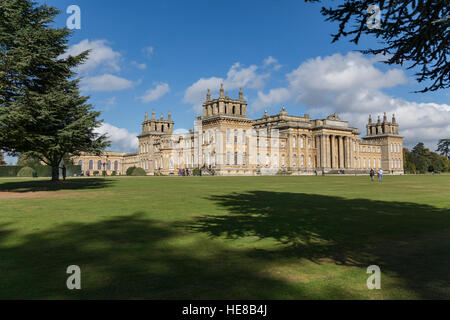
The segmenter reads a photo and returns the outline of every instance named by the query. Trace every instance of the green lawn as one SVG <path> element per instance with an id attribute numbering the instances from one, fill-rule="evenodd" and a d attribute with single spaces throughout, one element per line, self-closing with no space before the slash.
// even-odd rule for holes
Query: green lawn
<path id="1" fill-rule="evenodd" d="M 320 177 L 154 177 L 73 179 L 61 185 L 53 185 L 43 180 L 0 179 L 0 299 L 99 299 L 331 299 L 450 299 L 450 176 L 386 176 L 383 183 L 373 182 L 367 177 Z M 82 290 L 69 291 L 66 287 L 66 268 L 70 265 L 80 265 L 82 273 Z M 367 290 L 368 265 L 380 265 L 382 290 Z"/>

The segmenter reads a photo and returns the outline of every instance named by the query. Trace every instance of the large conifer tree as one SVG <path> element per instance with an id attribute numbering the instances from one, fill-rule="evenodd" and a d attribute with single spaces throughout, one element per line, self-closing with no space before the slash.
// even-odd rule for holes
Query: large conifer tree
<path id="1" fill-rule="evenodd" d="M 104 135 L 97 135 L 94 130 L 101 125 L 102 121 L 97 119 L 101 113 L 93 111 L 92 105 L 87 104 L 88 97 L 81 96 L 79 90 L 79 80 L 75 78 L 74 68 L 85 61 L 88 55 L 87 51 L 75 57 L 60 58 L 67 49 L 70 32 L 67 28 L 55 28 L 50 26 L 58 12 L 55 8 L 44 5 L 38 6 L 30 0 L 0 0 L 0 149 L 15 154 L 20 153 L 38 158 L 52 167 L 52 181 L 59 180 L 58 168 L 63 157 L 69 154 L 74 155 L 84 152 L 99 153 L 109 144 Z"/>

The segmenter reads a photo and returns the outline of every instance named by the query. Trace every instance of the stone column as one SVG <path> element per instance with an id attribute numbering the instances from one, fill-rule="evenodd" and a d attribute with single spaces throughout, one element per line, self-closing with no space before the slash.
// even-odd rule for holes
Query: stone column
<path id="1" fill-rule="evenodd" d="M 327 158 L 326 164 L 327 162 L 327 168 L 331 168 L 331 146 L 330 137 L 331 137 L 330 135 L 326 135 L 327 147 L 327 153 L 326 160 Z"/>
<path id="2" fill-rule="evenodd" d="M 308 136 L 306 135 L 302 135 L 303 141 L 303 143 L 304 153 L 302 152 L 301 154 L 299 151 L 298 161 L 301 161 L 301 156 L 304 154 L 304 161 L 302 170 L 303 169 L 308 168 L 308 160 L 307 162 L 309 152 L 308 147 Z"/>
<path id="3" fill-rule="evenodd" d="M 320 138 L 320 165 L 323 169 L 326 165 L 325 161 L 326 157 L 326 150 L 325 139 L 325 135 L 323 134 L 321 134 L 319 140 Z"/>
<path id="4" fill-rule="evenodd" d="M 348 136 L 344 136 L 344 144 L 345 160 L 345 166 L 344 166 L 346 169 L 349 168 L 349 138 Z"/>
<path id="5" fill-rule="evenodd" d="M 332 135 L 331 136 L 331 148 L 330 155 L 331 163 L 331 168 L 336 168 L 335 153 L 335 144 L 336 136 Z"/>
<path id="6" fill-rule="evenodd" d="M 343 137 L 341 136 L 339 136 L 339 167 L 340 169 L 344 168 L 344 154 Z"/>

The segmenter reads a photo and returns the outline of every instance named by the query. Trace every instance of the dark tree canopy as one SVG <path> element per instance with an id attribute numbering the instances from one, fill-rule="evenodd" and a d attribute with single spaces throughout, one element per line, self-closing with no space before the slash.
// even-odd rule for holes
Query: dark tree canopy
<path id="1" fill-rule="evenodd" d="M 438 147 L 436 151 L 440 153 L 441 155 L 445 155 L 448 159 L 450 150 L 450 139 L 440 139 L 438 143 Z"/>
<path id="2" fill-rule="evenodd" d="M 382 47 L 360 50 L 366 54 L 380 54 L 387 55 L 387 64 L 407 65 L 408 69 L 418 70 L 416 74 L 418 82 L 428 81 L 432 83 L 418 92 L 434 91 L 450 87 L 450 63 L 449 59 L 450 49 L 450 0 L 344 0 L 334 8 L 322 8 L 321 13 L 326 17 L 326 21 L 339 22 L 339 27 L 337 33 L 333 35 L 333 43 L 343 37 L 350 37 L 350 41 L 358 44 L 362 34 L 372 35 L 381 40 Z M 381 15 L 380 28 L 368 28 L 367 23 L 369 17 L 373 12 L 369 13 L 368 8 L 373 5 L 378 5 Z M 311 0 L 305 2 L 320 2 L 320 0 Z"/>
<path id="3" fill-rule="evenodd" d="M 91 105 L 87 103 L 89 97 L 80 96 L 79 81 L 72 70 L 87 59 L 88 51 L 76 56 L 60 57 L 68 49 L 68 40 L 71 33 L 67 28 L 53 28 L 51 25 L 58 12 L 55 8 L 44 5 L 38 6 L 30 0 L 0 0 L 0 148 L 15 155 L 20 154 L 38 159 L 53 167 L 53 180 L 58 180 L 58 167 L 64 157 L 82 152 L 100 153 L 108 144 L 105 136 L 96 134 L 95 129 L 101 125 L 102 121 L 97 119 L 101 114 L 94 111 Z"/>

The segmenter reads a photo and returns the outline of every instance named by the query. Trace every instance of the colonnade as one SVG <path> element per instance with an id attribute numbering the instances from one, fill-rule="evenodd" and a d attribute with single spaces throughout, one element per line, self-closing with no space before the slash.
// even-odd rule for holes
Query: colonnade
<path id="1" fill-rule="evenodd" d="M 320 162 L 318 166 L 322 168 L 339 169 L 350 169 L 355 167 L 354 158 L 354 147 L 353 147 L 356 142 L 354 137 L 350 136 L 346 136 L 330 134 L 322 134 L 318 136 L 318 148 L 319 155 L 318 159 Z"/>

